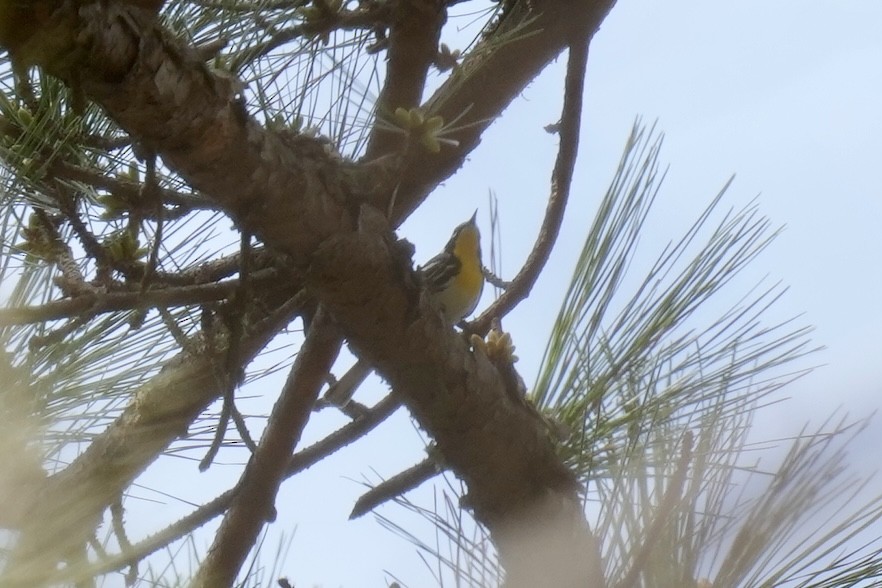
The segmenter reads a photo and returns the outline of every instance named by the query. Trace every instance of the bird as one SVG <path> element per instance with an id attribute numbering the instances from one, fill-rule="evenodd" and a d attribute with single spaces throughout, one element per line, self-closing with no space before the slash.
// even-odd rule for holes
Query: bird
<path id="1" fill-rule="evenodd" d="M 446 322 L 452 326 L 472 314 L 477 306 L 483 291 L 484 277 L 479 230 L 476 210 L 470 219 L 455 228 L 444 249 L 418 269 L 427 294 Z M 361 359 L 340 379 L 332 385 L 316 407 L 320 408 L 331 405 L 341 408 L 348 404 L 357 388 L 371 371 L 370 365 Z"/>
<path id="2" fill-rule="evenodd" d="M 428 295 L 439 308 L 446 321 L 453 325 L 470 315 L 475 309 L 483 292 L 484 278 L 480 242 L 480 232 L 476 221 L 477 211 L 470 219 L 455 228 L 444 249 L 419 269 L 426 287 Z"/>

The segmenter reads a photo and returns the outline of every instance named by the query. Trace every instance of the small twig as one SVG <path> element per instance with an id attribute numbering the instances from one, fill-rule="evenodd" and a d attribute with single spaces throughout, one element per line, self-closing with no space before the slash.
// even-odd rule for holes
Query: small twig
<path id="1" fill-rule="evenodd" d="M 177 344 L 184 350 L 192 352 L 197 352 L 193 344 L 193 340 L 187 336 L 177 323 L 166 307 L 160 307 L 157 309 L 161 320 Z"/>
<path id="2" fill-rule="evenodd" d="M 59 343 L 68 335 L 88 323 L 88 317 L 75 317 L 67 323 L 55 330 L 41 336 L 37 335 L 32 336 L 28 343 L 28 347 L 31 351 Z"/>
<path id="3" fill-rule="evenodd" d="M 66 296 L 88 292 L 92 292 L 96 289 L 88 284 L 79 267 L 74 260 L 72 250 L 59 233 L 56 227 L 45 210 L 36 206 L 33 211 L 45 238 L 51 242 L 52 260 L 61 272 L 61 277 L 54 281 Z"/>
<path id="4" fill-rule="evenodd" d="M 353 420 L 355 420 L 367 414 L 368 410 L 367 406 L 356 401 L 351 401 L 339 409 L 344 415 Z"/>
<path id="5" fill-rule="evenodd" d="M 239 365 L 240 345 L 243 335 L 243 325 L 250 296 L 250 271 L 252 258 L 250 245 L 251 237 L 250 232 L 242 231 L 240 238 L 240 249 L 239 253 L 240 265 L 239 273 L 240 277 L 239 284 L 229 305 L 224 313 L 228 334 L 227 338 L 228 344 L 225 360 L 224 379 L 221 385 L 224 391 L 222 399 L 222 407 L 214 437 L 204 458 L 200 461 L 199 470 L 204 471 L 208 469 L 219 451 L 225 437 L 228 425 L 231 417 L 242 440 L 253 454 L 257 447 L 250 435 L 243 417 L 235 405 L 235 390 L 244 377 L 244 369 Z"/>
<path id="6" fill-rule="evenodd" d="M 528 296 L 550 255 L 559 233 L 570 192 L 579 143 L 583 97 L 588 51 L 588 42 L 585 35 L 576 33 L 570 43 L 564 92 L 564 100 L 560 122 L 560 143 L 551 180 L 551 190 L 544 219 L 538 236 L 524 265 L 507 288 L 493 304 L 470 325 L 470 331 L 482 335 L 487 333 L 493 319 L 503 317 Z"/>
<path id="7" fill-rule="evenodd" d="M 291 289 L 296 293 L 279 306 L 275 308 L 265 317 L 250 325 L 241 351 L 244 357 L 250 357 L 260 348 L 265 345 L 264 341 L 278 333 L 280 328 L 303 314 L 304 308 L 309 304 L 309 297 L 304 290 L 297 290 Z"/>
<path id="8" fill-rule="evenodd" d="M 154 279 L 159 259 L 159 252 L 161 247 L 164 222 L 164 207 L 158 196 L 158 182 L 156 178 L 156 154 L 151 152 L 146 159 L 146 167 L 145 180 L 139 197 L 139 201 L 153 207 L 156 217 L 156 229 L 150 249 L 148 260 L 140 277 L 140 283 L 139 290 L 142 295 L 148 291 Z M 143 306 L 139 305 L 135 310 L 130 321 L 132 328 L 139 328 L 146 318 L 147 312 Z M 136 216 L 143 218 L 140 210 Z M 136 214 L 133 212 L 129 218 L 135 218 Z M 140 225 L 141 219 L 135 224 Z"/>
<path id="9" fill-rule="evenodd" d="M 686 431 L 683 439 L 680 458 L 676 470 L 658 507 L 658 511 L 645 535 L 645 539 L 634 559 L 631 567 L 626 575 L 616 588 L 631 588 L 636 585 L 639 577 L 661 535 L 662 530 L 680 500 L 685 482 L 689 464 L 692 458 L 693 440 L 693 435 L 691 431 Z"/>
<path id="10" fill-rule="evenodd" d="M 62 206 L 62 211 L 87 255 L 95 260 L 99 266 L 108 267 L 112 265 L 111 261 L 107 252 L 95 236 L 91 232 L 79 216 L 72 204 L 68 203 L 68 205 Z"/>
<path id="11" fill-rule="evenodd" d="M 210 467 L 218 453 L 226 435 L 233 405 L 233 401 L 229 397 L 231 391 L 229 386 L 225 386 L 223 400 L 220 413 L 215 430 L 215 434 L 209 447 L 198 466 L 199 472 L 204 472 Z"/>
<path id="12" fill-rule="evenodd" d="M 296 453 L 292 456 L 286 472 L 286 477 L 294 475 L 317 463 L 329 455 L 357 440 L 384 421 L 401 406 L 401 400 L 392 392 L 356 419 L 312 445 Z"/>
<path id="13" fill-rule="evenodd" d="M 230 72 L 240 72 L 244 66 L 253 61 L 262 58 L 278 48 L 296 39 L 303 37 L 319 37 L 337 30 L 354 30 L 369 29 L 379 26 L 383 26 L 388 18 L 389 11 L 387 3 L 377 3 L 375 7 L 369 9 L 349 10 L 340 10 L 314 22 L 307 22 L 275 31 L 265 40 L 236 54 L 230 61 Z"/>
<path id="14" fill-rule="evenodd" d="M 131 145 L 132 141 L 130 135 L 108 136 L 97 134 L 88 133 L 83 135 L 81 139 L 83 146 L 102 151 L 114 151 Z"/>
<path id="15" fill-rule="evenodd" d="M 142 295 L 147 291 L 158 265 L 159 251 L 162 243 L 163 225 L 163 214 L 164 208 L 158 193 L 159 186 L 156 177 L 156 154 L 152 152 L 146 161 L 145 181 L 141 194 L 141 200 L 153 203 L 156 211 L 156 229 L 148 261 L 140 281 L 140 291 Z"/>
<path id="16" fill-rule="evenodd" d="M 495 275 L 489 268 L 485 267 L 482 269 L 485 280 L 493 286 L 500 289 L 505 290 L 511 287 L 512 283 L 511 281 L 506 281 Z"/>
<path id="17" fill-rule="evenodd" d="M 125 530 L 123 519 L 124 512 L 121 500 L 119 498 L 110 505 L 112 527 L 119 543 L 122 555 L 131 553 L 132 547 Z M 125 576 L 126 586 L 134 586 L 138 576 L 138 561 L 132 561 Z"/>
<path id="18" fill-rule="evenodd" d="M 257 445 L 251 435 L 243 416 L 235 404 L 234 399 L 231 399 L 230 408 L 230 414 L 242 441 L 244 445 L 248 448 L 249 452 L 253 453 L 257 450 Z"/>
<path id="19" fill-rule="evenodd" d="M 370 364 L 366 360 L 358 359 L 339 380 L 333 383 L 323 397 L 318 400 L 314 410 L 318 411 L 331 406 L 337 407 L 342 410 L 350 403 L 353 396 L 357 389 L 361 386 L 372 370 Z"/>
<path id="20" fill-rule="evenodd" d="M 251 234 L 247 231 L 242 231 L 240 245 L 240 286 L 236 291 L 232 304 L 241 311 L 235 314 L 238 318 L 232 320 L 229 326 L 230 335 L 225 374 L 231 379 L 228 383 L 229 391 L 224 397 L 224 404 L 229 403 L 229 411 L 241 439 L 252 454 L 258 449 L 248 430 L 244 419 L 235 405 L 235 390 L 244 378 L 244 370 L 239 361 L 240 352 L 240 343 L 243 336 L 243 321 L 246 314 L 246 308 L 252 292 L 251 273 L 252 265 Z"/>
<path id="21" fill-rule="evenodd" d="M 217 57 L 220 53 L 230 42 L 230 38 L 226 36 L 220 36 L 220 37 L 212 39 L 200 44 L 194 46 L 194 50 L 198 55 L 200 60 L 204 62 L 208 61 Z"/>
<path id="22" fill-rule="evenodd" d="M 95 552 L 98 558 L 103 559 L 108 558 L 107 553 L 100 541 L 98 541 L 96 536 L 92 535 L 88 540 L 88 544 Z"/>
<path id="23" fill-rule="evenodd" d="M 97 289 L 86 282 L 85 278 L 73 258 L 72 252 L 66 243 L 59 246 L 58 250 L 56 251 L 54 260 L 62 275 L 54 281 L 65 296 L 74 296 L 86 292 L 92 292 Z"/>
<path id="24" fill-rule="evenodd" d="M 216 282 L 229 277 L 239 272 L 241 264 L 241 253 L 237 251 L 236 253 L 226 255 L 222 257 L 204 262 L 173 275 L 174 278 L 181 280 L 180 285 L 191 285 Z M 260 249 L 251 252 L 258 267 L 265 268 L 271 264 L 271 258 L 264 250 Z M 259 271 L 255 271 L 251 273 L 256 276 Z"/>
<path id="25" fill-rule="evenodd" d="M 53 161 L 50 170 L 55 176 L 89 185 L 93 187 L 116 195 L 127 202 L 136 203 L 141 201 L 139 184 L 134 181 L 112 176 L 94 169 L 85 168 L 63 161 Z M 163 210 L 164 215 L 174 218 L 195 210 L 215 210 L 219 208 L 209 200 L 196 194 L 180 192 L 167 188 L 156 186 L 157 197 L 163 202 L 175 207 L 170 210 Z M 145 209 L 143 218 L 152 218 Z"/>
<path id="26" fill-rule="evenodd" d="M 228 507 L 236 493 L 237 488 L 232 488 L 199 507 L 194 511 L 143 540 L 129 547 L 126 551 L 102 558 L 101 561 L 87 567 L 70 569 L 61 571 L 53 581 L 58 582 L 75 582 L 80 579 L 94 577 L 117 571 L 127 567 L 135 566 L 146 557 L 183 537 L 217 516 L 221 515 Z"/>
<path id="27" fill-rule="evenodd" d="M 222 399 L 222 405 L 216 428 L 214 437 L 205 455 L 199 464 L 198 469 L 202 472 L 206 471 L 213 462 L 223 443 L 231 417 L 244 443 L 251 453 L 255 452 L 256 446 L 248 431 L 241 414 L 235 406 L 235 395 L 236 383 L 229 376 L 225 376 L 226 381 L 222 384 L 224 391 Z"/>
<path id="28" fill-rule="evenodd" d="M 428 457 L 419 463 L 382 482 L 365 493 L 357 500 L 349 516 L 350 520 L 360 517 L 387 501 L 394 499 L 415 488 L 440 473 L 440 469 L 434 459 Z"/>

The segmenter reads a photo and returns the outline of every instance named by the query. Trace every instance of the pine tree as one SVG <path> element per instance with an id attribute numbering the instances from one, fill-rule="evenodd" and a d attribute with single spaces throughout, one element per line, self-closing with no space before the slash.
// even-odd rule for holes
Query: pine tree
<path id="1" fill-rule="evenodd" d="M 799 438 L 766 495 L 732 519 L 726 497 L 752 411 L 764 396 L 801 372 L 790 365 L 810 351 L 806 328 L 762 325 L 763 311 L 780 292 L 774 288 L 745 299 L 717 320 L 687 330 L 695 311 L 753 259 L 775 234 L 753 206 L 725 215 L 697 252 L 688 248 L 711 223 L 718 196 L 681 241 L 664 251 L 633 297 L 621 297 L 621 279 L 659 184 L 657 135 L 637 125 L 588 237 L 537 382 L 528 391 L 516 369 L 513 345 L 498 323 L 525 298 L 546 263 L 563 218 L 577 155 L 588 44 L 614 2 L 502 2 L 482 9 L 477 37 L 461 54 L 440 41 L 457 2 L 421 1 L 106 2 L 1 0 L 0 45 L 4 50 L 0 128 L 3 193 L 1 281 L 7 307 L 0 312 L 3 435 L 2 526 L 16 531 L 0 579 L 2 585 L 93 584 L 111 572 L 126 569 L 130 583 L 150 583 L 150 555 L 218 516 L 223 520 L 186 586 L 233 586 L 268 523 L 281 483 L 377 426 L 402 404 L 432 440 L 429 458 L 405 478 L 378 485 L 356 508 L 364 511 L 444 469 L 466 485 L 462 504 L 492 549 L 480 580 L 453 566 L 469 583 L 515 586 L 693 586 L 712 576 L 715 586 L 772 585 L 802 577 L 830 586 L 879 575 L 877 551 L 863 550 L 829 564 L 827 550 L 881 515 L 878 498 L 838 520 L 828 535 L 778 559 L 796 521 L 829 496 L 840 472 L 829 448 L 842 437 L 822 431 Z M 530 257 L 493 304 L 459 331 L 446 324 L 423 293 L 411 246 L 394 231 L 474 150 L 486 129 L 550 61 L 567 52 L 561 121 L 548 129 L 560 138 L 545 218 Z M 149 466 L 175 452 L 199 457 L 201 470 L 212 466 L 234 434 L 251 451 L 238 483 L 152 537 L 129 537 L 124 507 L 137 479 Z M 355 403 L 343 407 L 351 422 L 313 446 L 298 446 L 344 343 L 395 391 L 371 408 Z M 258 440 L 236 404 L 251 382 L 273 370 L 260 361 L 296 326 L 298 349 Z M 729 528 L 738 533 L 719 565 L 709 567 L 707 556 Z M 433 518 L 472 558 L 484 552 L 435 514 Z"/>

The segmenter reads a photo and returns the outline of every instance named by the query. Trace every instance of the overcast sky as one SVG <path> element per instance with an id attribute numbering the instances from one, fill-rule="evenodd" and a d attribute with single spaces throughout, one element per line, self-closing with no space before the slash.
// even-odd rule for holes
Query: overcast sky
<path id="1" fill-rule="evenodd" d="M 581 152 L 572 200 L 559 245 L 531 298 L 505 324 L 514 333 L 526 382 L 533 382 L 544 342 L 595 208 L 609 182 L 635 116 L 656 121 L 666 137 L 661 161 L 672 166 L 643 242 L 650 254 L 681 234 L 733 173 L 737 176 L 725 203 L 741 207 L 759 194 L 760 211 L 787 229 L 748 271 L 750 279 L 780 280 L 791 287 L 772 316 L 780 318 L 803 313 L 802 322 L 817 327 L 812 340 L 828 348 L 806 363 L 827 364 L 788 388 L 786 408 L 770 408 L 755 434 L 764 439 L 792 432 L 809 419 L 818 422 L 840 405 L 857 417 L 882 405 L 882 311 L 880 166 L 882 155 L 882 3 L 869 1 L 815 2 L 707 2 L 620 0 L 591 44 Z M 384 586 L 388 568 L 415 586 L 430 585 L 412 546 L 379 526 L 371 516 L 347 523 L 348 511 L 363 489 L 357 480 L 391 475 L 423 458 L 422 449 L 406 415 L 399 414 L 367 440 L 285 484 L 267 556 L 272 556 L 277 530 L 295 534 L 286 567 L 297 586 Z M 451 228 L 479 209 L 479 221 L 488 223 L 487 194 L 491 189 L 499 197 L 506 278 L 512 276 L 533 242 L 545 203 L 557 139 L 542 130 L 559 117 L 563 58 L 523 93 L 490 132 L 460 174 L 449 181 L 402 227 L 401 234 L 417 245 L 417 261 L 424 261 L 444 244 Z M 202 476 L 200 487 L 219 489 L 237 469 L 218 466 Z M 309 440 L 344 420 L 325 414 L 307 430 Z M 382 385 L 358 393 L 363 402 L 380 397 Z M 405 524 L 409 519 L 394 506 L 380 512 Z M 878 461 L 876 450 L 854 459 L 863 466 Z M 179 462 L 182 475 L 195 476 L 195 463 Z M 415 496 L 428 507 L 432 490 L 425 489 Z M 882 443 L 878 422 L 867 437 Z M 177 503 L 182 515 L 191 507 Z"/>

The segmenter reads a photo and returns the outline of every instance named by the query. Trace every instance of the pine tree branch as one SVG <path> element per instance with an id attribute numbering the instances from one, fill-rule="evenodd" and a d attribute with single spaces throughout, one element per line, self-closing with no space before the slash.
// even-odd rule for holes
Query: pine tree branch
<path id="1" fill-rule="evenodd" d="M 127 552 L 110 556 L 87 568 L 70 570 L 52 580 L 59 582 L 66 581 L 75 581 L 120 570 L 125 567 L 131 566 L 153 553 L 167 546 L 225 512 L 229 507 L 239 490 L 238 486 L 230 489 L 198 507 L 194 511 L 168 526 L 133 545 Z M 338 450 L 352 443 L 383 422 L 402 405 L 394 395 L 389 394 L 362 415 L 321 440 L 291 456 L 284 475 L 287 479 L 307 469 Z"/>
<path id="2" fill-rule="evenodd" d="M 522 405 L 512 402 L 495 367 L 442 322 L 425 300 L 413 278 L 411 261 L 390 238 L 391 233 L 366 206 L 359 208 L 358 231 L 352 231 L 356 220 L 345 212 L 355 202 L 368 197 L 383 211 L 391 195 L 388 186 L 376 187 L 364 169 L 337 161 L 315 139 L 265 130 L 245 112 L 235 81 L 204 68 L 193 50 L 181 47 L 117 3 L 61 6 L 35 35 L 44 41 L 35 51 L 22 50 L 19 57 L 39 64 L 100 104 L 122 127 L 156 150 L 167 165 L 207 196 L 215 199 L 234 220 L 277 252 L 289 254 L 296 264 L 309 264 L 307 286 L 334 316 L 355 348 L 393 385 L 419 422 L 436 441 L 443 460 L 469 487 L 468 501 L 477 519 L 489 528 L 509 572 L 512 586 L 603 584 L 594 539 L 587 528 L 575 480 L 557 456 L 543 426 Z M 482 132 L 521 89 L 578 33 L 586 43 L 613 2 L 518 1 L 498 29 L 504 33 L 517 26 L 518 39 L 480 51 L 440 90 L 432 104 L 447 121 L 469 112 L 459 139 L 461 150 L 433 159 L 422 155 L 405 167 L 393 219 L 400 222 L 438 183 L 457 169 Z M 364 313 L 366 299 L 377 307 Z"/>
<path id="3" fill-rule="evenodd" d="M 335 12 L 324 2 L 316 2 L 315 5 L 323 5 L 328 9 L 328 13 L 311 21 L 307 19 L 299 24 L 279 30 L 265 40 L 235 56 L 231 63 L 231 70 L 235 72 L 241 71 L 244 66 L 299 38 L 306 37 L 323 37 L 337 30 L 364 30 L 385 26 L 390 17 L 389 3 L 365 3 L 354 10 L 340 9 Z M 251 12 L 272 9 L 266 4 L 248 4 L 246 10 Z M 217 7 L 228 11 L 236 8 L 225 4 Z M 288 9 L 297 9 L 289 4 Z"/>
<path id="4" fill-rule="evenodd" d="M 569 197 L 579 144 L 583 99 L 588 53 L 588 44 L 583 35 L 577 35 L 575 40 L 570 46 L 570 54 L 568 59 L 564 92 L 564 102 L 558 128 L 560 143 L 551 179 L 551 190 L 540 232 L 524 265 L 502 294 L 469 326 L 469 330 L 483 335 L 490 329 L 491 321 L 505 315 L 527 297 L 545 265 L 557 240 Z"/>
<path id="5" fill-rule="evenodd" d="M 405 137 L 389 131 L 391 116 L 398 107 L 408 110 L 419 105 L 424 90 L 428 72 L 437 55 L 442 26 L 446 21 L 446 6 L 438 0 L 412 0 L 405 2 L 392 2 L 394 6 L 388 40 L 387 67 L 386 78 L 375 107 L 376 121 L 387 124 L 374 124 L 365 153 L 365 159 L 373 159 L 399 150 Z"/>
<path id="6" fill-rule="evenodd" d="M 457 149 L 442 149 L 439 154 L 414 149 L 402 166 L 403 173 L 394 196 L 393 221 L 396 225 L 418 207 L 435 187 L 458 170 L 477 146 L 483 133 L 538 74 L 567 47 L 574 33 L 589 42 L 614 4 L 616 0 L 533 0 L 529 2 L 512 2 L 496 28 L 485 36 L 465 57 L 462 63 L 423 106 L 423 110 L 442 117 L 447 122 L 456 120 L 456 128 L 444 136 L 458 143 Z M 390 195 L 375 192 L 370 202 L 382 210 L 387 210 Z"/>
<path id="7" fill-rule="evenodd" d="M 191 585 L 195 587 L 211 588 L 232 585 L 246 557 L 253 547 L 260 531 L 270 515 L 293 448 L 297 443 L 312 411 L 313 405 L 343 342 L 332 322 L 320 309 L 309 330 L 285 384 L 275 405 L 257 449 L 250 459 L 240 480 L 237 492 L 208 553 Z"/>
<path id="8" fill-rule="evenodd" d="M 401 400 L 392 392 L 375 405 L 353 420 L 321 440 L 293 455 L 289 464 L 286 476 L 290 477 L 310 467 L 340 449 L 352 443 L 383 422 L 401 406 Z"/>
<path id="9" fill-rule="evenodd" d="M 379 483 L 358 498 L 349 516 L 350 520 L 361 517 L 383 503 L 398 497 L 420 485 L 440 473 L 438 466 L 434 459 L 429 457 L 405 470 Z"/>
<path id="10" fill-rule="evenodd" d="M 484 354 L 471 351 L 464 337 L 450 329 L 422 296 L 412 273 L 406 272 L 410 262 L 401 245 L 372 233 L 381 230 L 382 218 L 370 218 L 371 209 L 365 208 L 358 232 L 332 237 L 318 250 L 306 281 L 336 318 L 356 353 L 377 367 L 421 425 L 435 439 L 441 463 L 455 472 L 469 487 L 467 502 L 478 520 L 489 528 L 503 559 L 523 582 L 514 585 L 535 586 L 536 577 L 561 578 L 563 586 L 578 578 L 581 584 L 602 586 L 599 561 L 592 557 L 597 548 L 582 514 L 577 482 L 556 454 L 543 423 L 520 403 L 511 400 L 520 391 L 507 391 L 502 377 Z M 377 301 L 376 313 L 364 313 L 364 299 Z M 554 551 L 534 544 L 533 536 L 555 547 Z M 332 286 L 328 276 L 336 276 Z"/>
<path id="11" fill-rule="evenodd" d="M 233 279 L 221 283 L 149 289 L 145 291 L 121 292 L 110 292 L 92 291 L 67 299 L 50 302 L 43 305 L 0 309 L 0 326 L 21 325 L 39 323 L 56 320 L 98 316 L 105 313 L 160 307 L 166 308 L 199 304 L 226 299 L 236 291 L 240 284 L 239 280 Z M 279 274 L 274 268 L 255 272 L 251 279 L 268 285 L 279 279 Z"/>
<path id="12" fill-rule="evenodd" d="M 53 583 L 76 582 L 120 570 L 126 567 L 134 566 L 148 556 L 190 533 L 214 518 L 223 514 L 232 502 L 238 489 L 232 488 L 198 507 L 194 511 L 168 526 L 133 545 L 126 551 L 103 558 L 95 564 L 78 568 L 67 569 L 50 579 Z"/>
<path id="13" fill-rule="evenodd" d="M 15 585 L 23 581 L 26 586 L 37 585 L 56 568 L 56 562 L 65 560 L 69 553 L 89 540 L 104 510 L 177 438 L 185 434 L 193 419 L 221 394 L 223 378 L 217 378 L 216 371 L 223 368 L 227 353 L 225 348 L 215 348 L 194 342 L 137 392 L 133 400 L 116 421 L 94 439 L 87 449 L 66 468 L 48 479 L 41 489 L 31 496 L 33 514 L 20 529 L 20 538 L 0 579 L 0 585 Z M 304 300 L 281 289 L 264 291 L 259 312 L 240 347 L 239 361 L 245 365 L 286 325 L 302 310 Z"/>
<path id="14" fill-rule="evenodd" d="M 120 4 L 92 4 L 81 8 L 75 3 L 56 0 L 49 3 L 57 7 L 18 51 L 17 59 L 40 65 L 100 104 L 122 127 L 158 153 L 163 161 L 207 197 L 215 199 L 239 224 L 255 227 L 253 233 L 268 245 L 289 253 L 301 263 L 324 237 L 351 226 L 352 219 L 343 212 L 343 203 L 366 199 L 384 211 L 393 197 L 386 182 L 376 183 L 376 168 L 344 164 L 328 154 L 320 140 L 266 129 L 244 111 L 237 80 L 204 67 L 197 52 L 172 40 L 150 21 Z M 402 168 L 404 174 L 395 191 L 394 225 L 404 219 L 432 189 L 458 169 L 479 140 L 481 134 L 513 99 L 566 45 L 573 29 L 591 36 L 612 6 L 613 0 L 539 0 L 516 3 L 494 32 L 488 35 L 429 101 L 425 109 L 450 121 L 459 119 L 458 130 L 449 137 L 461 146 L 435 155 L 416 149 Z"/>
<path id="15" fill-rule="evenodd" d="M 245 111 L 240 83 L 228 74 L 212 70 L 202 63 L 197 50 L 174 39 L 143 14 L 121 3 L 97 3 L 84 6 L 65 0 L 46 0 L 54 9 L 41 21 L 29 40 L 12 56 L 26 64 L 34 63 L 102 106 L 121 127 L 163 158 L 163 163 L 220 206 L 238 223 L 265 243 L 292 256 L 295 262 L 306 262 L 309 252 L 328 234 L 348 227 L 343 203 L 366 190 L 374 173 L 343 162 L 329 153 L 319 139 L 291 132 L 265 129 Z"/>

